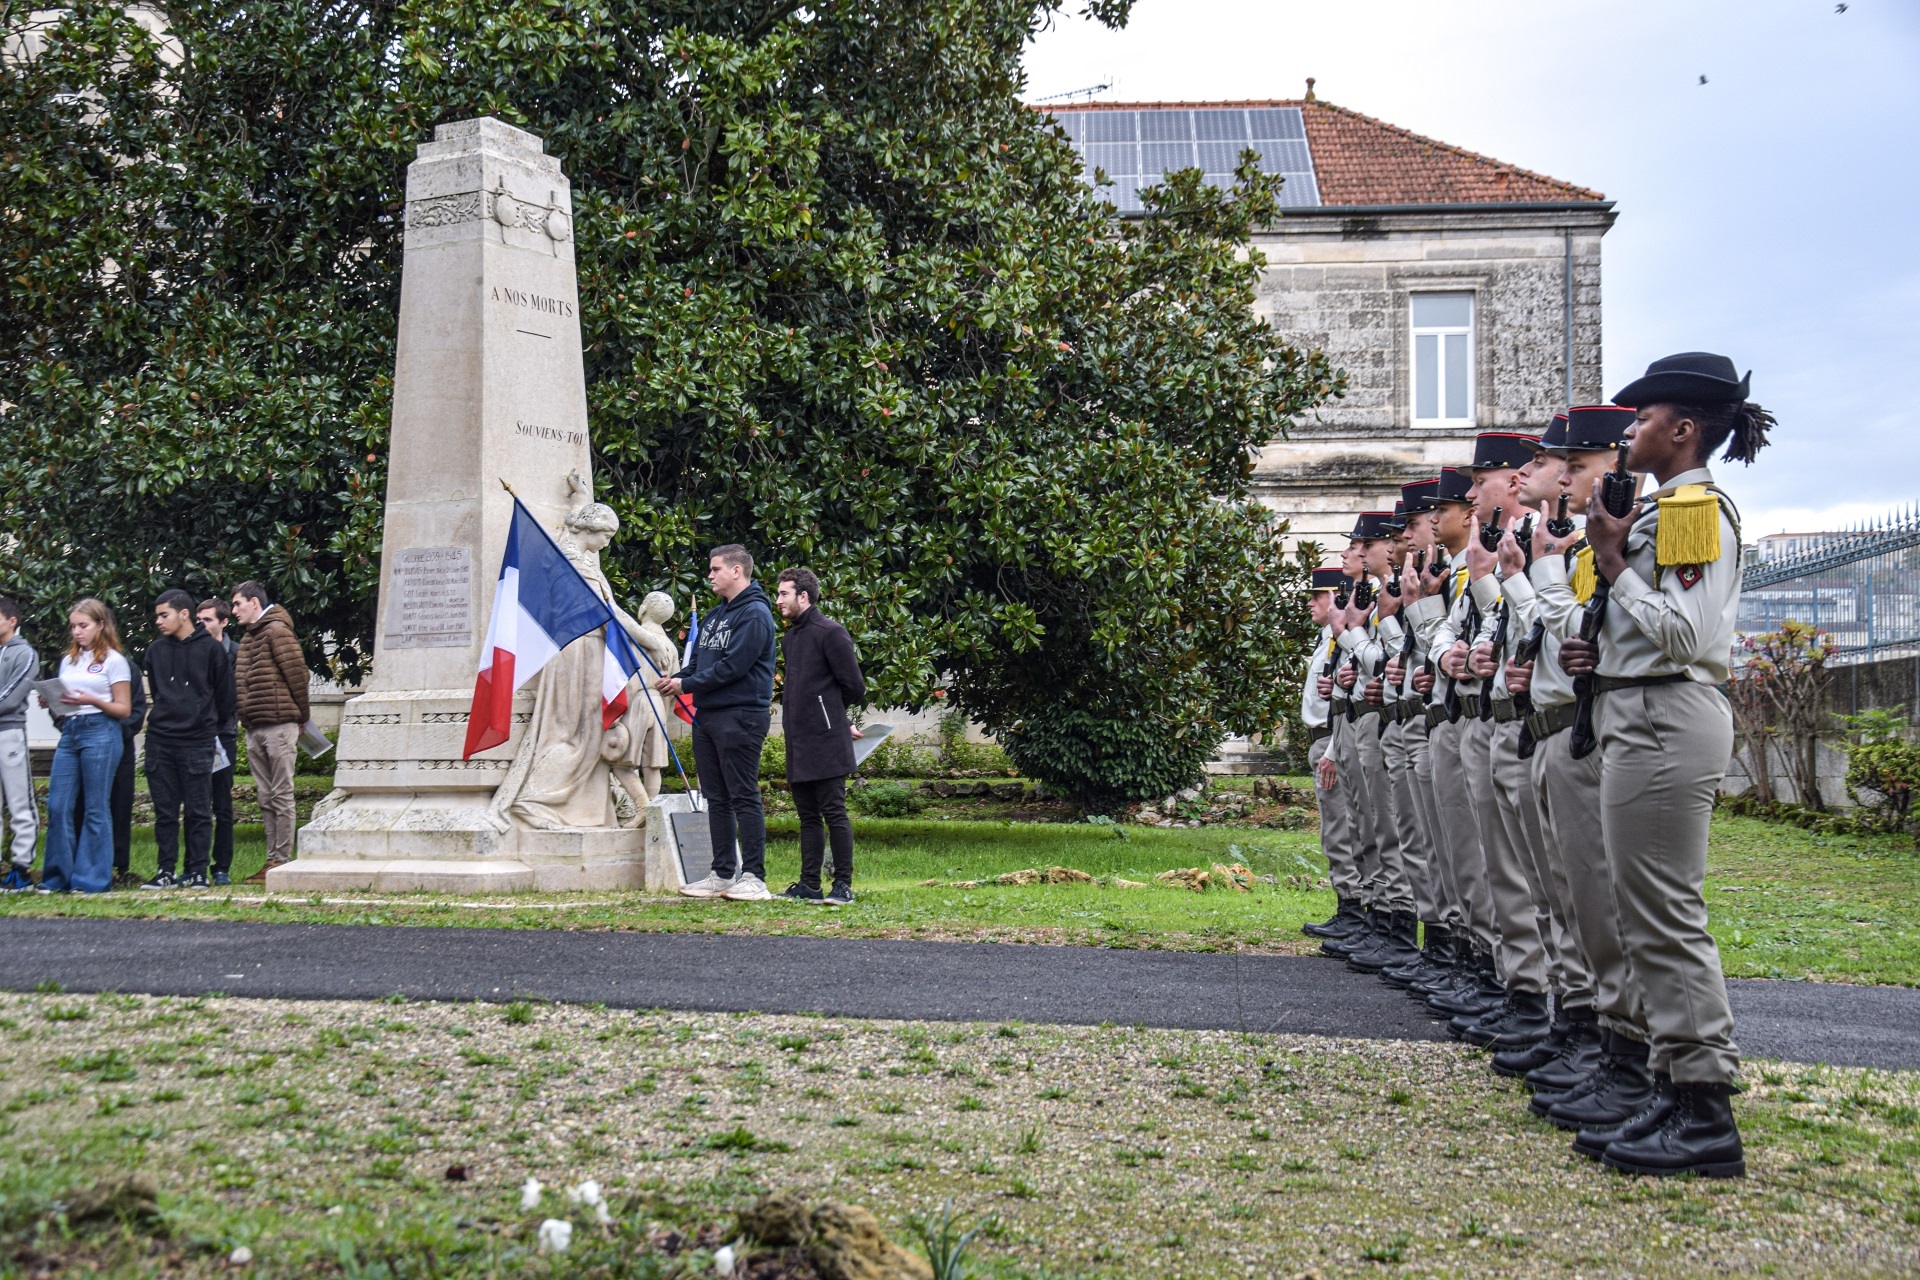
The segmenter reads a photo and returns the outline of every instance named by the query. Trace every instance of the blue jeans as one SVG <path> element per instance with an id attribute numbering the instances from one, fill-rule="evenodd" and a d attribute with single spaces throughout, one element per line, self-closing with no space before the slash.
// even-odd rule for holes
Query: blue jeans
<path id="1" fill-rule="evenodd" d="M 104 892 L 109 886 L 113 869 L 113 836 L 110 804 L 111 788 L 123 747 L 119 720 L 104 713 L 70 716 L 63 730 L 52 763 L 48 808 L 48 825 L 41 884 L 54 891 Z M 76 812 L 82 816 L 76 840 Z"/>

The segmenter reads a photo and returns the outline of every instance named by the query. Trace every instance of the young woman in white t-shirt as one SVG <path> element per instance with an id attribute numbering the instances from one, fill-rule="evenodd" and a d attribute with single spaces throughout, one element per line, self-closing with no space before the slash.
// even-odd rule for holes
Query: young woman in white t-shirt
<path id="1" fill-rule="evenodd" d="M 132 667 L 122 649 L 111 610 L 98 599 L 85 598 L 75 603 L 69 618 L 71 643 L 59 664 L 58 677 L 66 689 L 59 706 L 61 737 L 53 761 L 48 803 L 49 823 L 39 892 L 104 892 L 110 884 L 113 858 L 110 792 L 123 746 L 119 723 L 131 712 Z"/>

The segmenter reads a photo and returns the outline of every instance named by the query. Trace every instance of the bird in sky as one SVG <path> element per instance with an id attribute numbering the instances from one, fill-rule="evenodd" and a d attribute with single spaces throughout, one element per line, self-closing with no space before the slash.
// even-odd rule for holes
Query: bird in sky
<path id="1" fill-rule="evenodd" d="M 1698 77 L 1698 83 L 1705 86 L 1708 82 L 1708 77 L 1703 74 Z"/>
<path id="2" fill-rule="evenodd" d="M 1837 3 L 1833 12 L 1837 14 L 1843 14 L 1848 10 L 1849 6 L 1847 3 Z"/>

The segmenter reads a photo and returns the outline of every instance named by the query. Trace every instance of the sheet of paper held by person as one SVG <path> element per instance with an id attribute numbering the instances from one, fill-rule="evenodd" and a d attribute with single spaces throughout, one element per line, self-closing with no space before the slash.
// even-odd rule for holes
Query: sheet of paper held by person
<path id="1" fill-rule="evenodd" d="M 855 769 L 893 732 L 893 726 L 885 724 L 862 725 L 862 737 L 853 741 Z"/>
<path id="2" fill-rule="evenodd" d="M 332 750 L 334 745 L 311 718 L 302 725 L 298 744 L 311 758 L 317 758 Z"/>
<path id="3" fill-rule="evenodd" d="M 78 704 L 68 704 L 63 701 L 66 690 L 65 684 L 59 678 L 34 681 L 32 687 L 39 695 L 47 710 L 56 720 L 65 718 L 77 709 Z"/>

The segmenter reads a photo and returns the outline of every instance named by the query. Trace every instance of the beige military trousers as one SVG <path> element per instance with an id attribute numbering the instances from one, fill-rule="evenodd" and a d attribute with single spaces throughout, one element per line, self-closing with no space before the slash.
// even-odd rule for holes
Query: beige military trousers
<path id="1" fill-rule="evenodd" d="M 1381 737 L 1409 903 L 1405 909 L 1414 911 L 1420 921 L 1438 920 L 1438 899 L 1433 880 L 1432 843 L 1420 794 L 1418 757 L 1426 751 L 1424 719 L 1406 719 L 1388 727 Z"/>
<path id="2" fill-rule="evenodd" d="M 1499 946 L 1495 958 L 1503 983 L 1512 990 L 1545 995 L 1549 990 L 1548 974 L 1551 960 L 1545 941 L 1541 908 L 1545 900 L 1532 876 L 1532 849 L 1540 840 L 1530 794 L 1530 767 L 1517 756 L 1518 720 L 1484 725 L 1488 751 L 1484 769 L 1485 791 L 1475 793 L 1482 825 L 1488 891 L 1492 901 Z"/>
<path id="3" fill-rule="evenodd" d="M 1463 898 L 1453 873 L 1447 825 L 1442 821 L 1436 785 L 1435 767 L 1442 754 L 1434 742 L 1440 728 L 1428 728 L 1422 721 L 1422 749 L 1414 756 L 1415 778 L 1420 805 L 1426 817 L 1431 852 L 1430 865 L 1436 898 L 1436 915 L 1429 917 L 1455 930 L 1466 930 L 1468 917 Z"/>
<path id="4" fill-rule="evenodd" d="M 1486 862 L 1474 787 L 1488 788 L 1489 744 L 1480 721 L 1464 714 L 1458 722 L 1441 721 L 1428 736 L 1441 823 L 1445 827 L 1449 861 L 1467 929 L 1477 950 L 1497 952 L 1498 938 L 1486 874 Z"/>
<path id="5" fill-rule="evenodd" d="M 1602 820 L 1623 949 L 1644 1001 L 1652 1070 L 1667 1072 L 1676 1084 L 1730 1082 L 1740 1063 L 1717 945 L 1708 931 L 1703 889 L 1713 802 L 1732 750 L 1733 730 L 1729 703 L 1715 688 L 1691 682 L 1619 690 L 1597 695 L 1595 721 L 1602 766 Z"/>
<path id="6" fill-rule="evenodd" d="M 1376 710 L 1357 718 L 1355 726 L 1356 748 L 1366 774 L 1366 797 L 1375 845 L 1378 851 L 1377 872 L 1368 887 L 1371 904 L 1383 910 L 1412 912 L 1414 905 L 1399 824 L 1394 805 L 1394 782 L 1388 768 L 1380 713 Z"/>
<path id="7" fill-rule="evenodd" d="M 1322 736 L 1311 743 L 1308 753 L 1309 770 L 1313 778 L 1319 814 L 1322 850 L 1329 862 L 1329 883 L 1341 899 L 1358 897 L 1359 876 L 1353 848 L 1353 835 L 1347 801 L 1347 792 L 1337 774 L 1338 764 L 1336 759 L 1336 786 L 1330 790 L 1319 786 L 1318 767 L 1332 745 L 1331 736 Z"/>
<path id="8" fill-rule="evenodd" d="M 1553 861 L 1564 876 L 1571 933 L 1591 983 L 1591 1002 L 1604 1028 L 1644 1043 L 1648 1035 L 1635 984 L 1626 961 L 1616 915 L 1601 814 L 1601 753 L 1597 750 L 1579 761 L 1571 758 L 1571 731 L 1564 729 L 1538 744 L 1533 760 L 1535 781 Z"/>
<path id="9" fill-rule="evenodd" d="M 1351 844 L 1358 883 L 1355 896 L 1372 907 L 1373 886 L 1379 875 L 1379 847 L 1375 829 L 1369 780 L 1357 741 L 1364 723 L 1359 720 L 1349 721 L 1337 705 L 1330 720 L 1333 728 L 1331 752 L 1336 761 L 1337 785 L 1345 791 Z"/>

